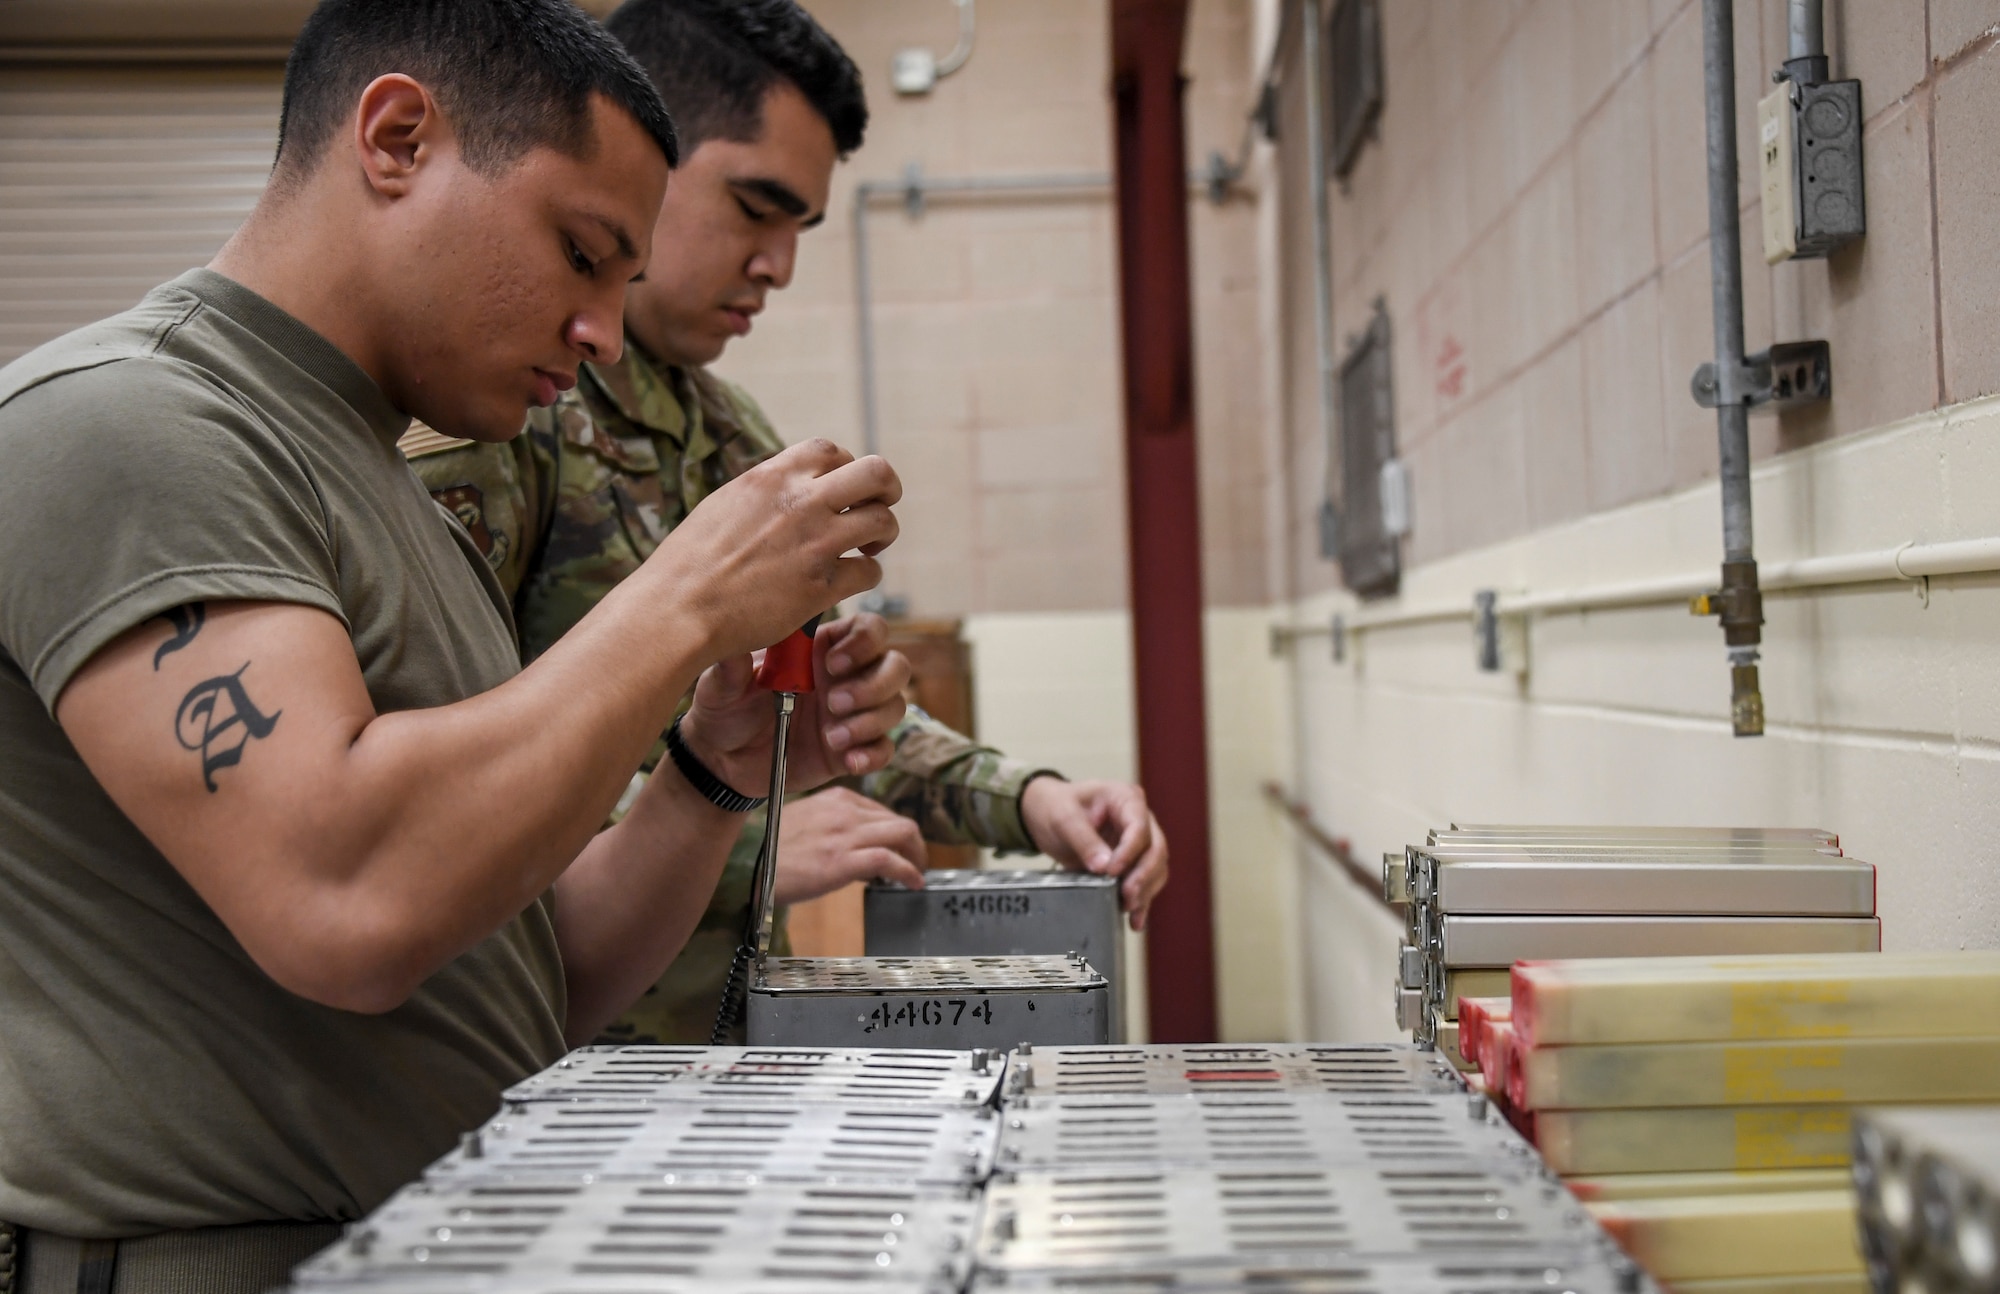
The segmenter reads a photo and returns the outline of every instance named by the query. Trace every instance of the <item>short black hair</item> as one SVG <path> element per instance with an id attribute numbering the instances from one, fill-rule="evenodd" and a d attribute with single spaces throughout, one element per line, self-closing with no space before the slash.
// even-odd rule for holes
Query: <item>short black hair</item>
<path id="1" fill-rule="evenodd" d="M 781 80 L 796 87 L 830 127 L 839 155 L 844 158 L 860 147 L 869 116 L 860 71 L 841 47 L 796 0 L 626 0 L 605 23 L 650 75 L 675 118 L 689 153 L 711 138 L 751 141 L 761 134 L 764 97 Z"/>
<path id="2" fill-rule="evenodd" d="M 304 175 L 316 163 L 370 81 L 385 74 L 404 73 L 427 87 L 447 115 L 467 165 L 489 176 L 505 168 L 533 147 L 548 146 L 576 157 L 590 146 L 590 99 L 601 94 L 628 112 L 659 146 L 671 167 L 679 163 L 676 127 L 647 74 L 600 25 L 568 0 L 321 0 L 305 22 L 288 58 L 283 91 L 276 169 L 280 175 Z"/>

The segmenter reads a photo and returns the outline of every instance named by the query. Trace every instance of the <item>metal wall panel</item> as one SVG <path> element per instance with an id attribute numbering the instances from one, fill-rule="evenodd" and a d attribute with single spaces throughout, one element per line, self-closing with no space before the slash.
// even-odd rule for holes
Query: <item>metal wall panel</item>
<path id="1" fill-rule="evenodd" d="M 0 363 L 8 362 L 49 339 L 132 306 L 151 288 L 209 260 L 245 217 L 263 188 L 275 149 L 282 69 L 273 67 L 216 69 L 107 67 L 48 70 L 11 69 L 0 84 Z"/>

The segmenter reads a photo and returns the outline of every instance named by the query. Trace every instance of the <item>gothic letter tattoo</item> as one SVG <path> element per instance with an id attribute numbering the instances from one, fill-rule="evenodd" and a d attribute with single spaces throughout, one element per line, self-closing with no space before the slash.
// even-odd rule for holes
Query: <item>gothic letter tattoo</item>
<path id="1" fill-rule="evenodd" d="M 186 750 L 200 752 L 205 786 L 211 794 L 217 791 L 214 772 L 238 764 L 248 740 L 268 737 L 282 712 L 263 715 L 248 697 L 240 678 L 248 662 L 233 673 L 205 680 L 185 695 L 176 718 L 176 736 Z"/>
<path id="2" fill-rule="evenodd" d="M 195 602 L 165 611 L 160 618 L 166 620 L 172 626 L 173 635 L 157 649 L 153 661 L 153 668 L 157 672 L 165 656 L 186 646 L 195 638 L 205 623 L 205 603 Z"/>

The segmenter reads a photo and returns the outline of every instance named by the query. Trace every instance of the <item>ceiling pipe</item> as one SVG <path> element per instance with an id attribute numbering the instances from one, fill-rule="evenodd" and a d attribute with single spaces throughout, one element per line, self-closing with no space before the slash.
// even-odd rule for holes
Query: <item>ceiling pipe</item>
<path id="1" fill-rule="evenodd" d="M 1152 908 L 1147 975 L 1151 1039 L 1161 1042 L 1204 1042 L 1218 1038 L 1211 884 L 1199 499 L 1194 417 L 1192 304 L 1181 60 L 1190 0 L 1114 0 L 1111 17 L 1126 465 L 1139 778 L 1172 848 L 1173 881 Z"/>

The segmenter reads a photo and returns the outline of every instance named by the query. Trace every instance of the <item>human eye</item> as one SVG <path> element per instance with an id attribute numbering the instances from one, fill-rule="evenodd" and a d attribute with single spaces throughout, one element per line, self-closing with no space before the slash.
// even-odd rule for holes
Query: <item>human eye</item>
<path id="1" fill-rule="evenodd" d="M 735 201 L 747 219 L 754 223 L 762 223 L 767 217 L 767 213 L 755 207 L 738 196 Z"/>
<path id="2" fill-rule="evenodd" d="M 577 272 L 587 276 L 594 275 L 597 266 L 573 239 L 565 239 L 567 255 L 572 268 Z"/>

